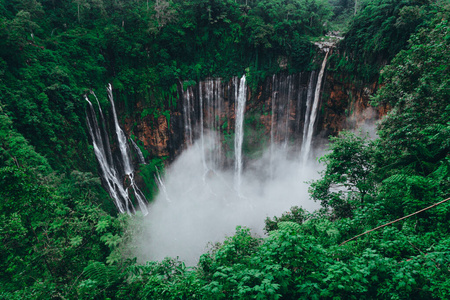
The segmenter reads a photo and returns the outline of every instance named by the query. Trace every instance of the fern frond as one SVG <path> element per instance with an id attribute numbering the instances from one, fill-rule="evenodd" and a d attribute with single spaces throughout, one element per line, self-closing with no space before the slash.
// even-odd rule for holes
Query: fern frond
<path id="1" fill-rule="evenodd" d="M 117 266 L 108 266 L 101 262 L 93 262 L 84 268 L 83 273 L 87 279 L 93 280 L 99 285 L 108 287 L 113 283 L 118 281 L 121 277 L 121 273 Z"/>
<path id="2" fill-rule="evenodd" d="M 278 226 L 280 230 L 293 230 L 297 232 L 299 232 L 301 229 L 301 225 L 297 223 L 288 221 L 284 221 L 286 222 L 282 222 L 278 223 Z"/>

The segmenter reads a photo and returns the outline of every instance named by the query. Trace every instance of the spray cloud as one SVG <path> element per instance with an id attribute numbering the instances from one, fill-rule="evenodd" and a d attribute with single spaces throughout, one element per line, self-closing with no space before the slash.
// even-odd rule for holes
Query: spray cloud
<path id="1" fill-rule="evenodd" d="M 273 146 L 271 151 L 266 151 L 262 157 L 247 166 L 241 177 L 240 191 L 236 191 L 234 185 L 234 175 L 232 170 L 221 170 L 205 169 L 202 159 L 202 143 L 198 141 L 182 153 L 178 158 L 167 170 L 164 181 L 165 192 L 159 194 L 149 208 L 149 213 L 144 219 L 143 229 L 134 238 L 135 254 L 140 261 L 160 260 L 166 257 L 178 257 L 189 265 L 197 264 L 200 255 L 206 251 L 208 242 L 216 242 L 223 241 L 224 237 L 232 235 L 238 225 L 247 226 L 256 234 L 263 235 L 264 221 L 266 217 L 278 216 L 296 205 L 312 211 L 320 207 L 319 203 L 309 200 L 307 181 L 318 178 L 319 164 L 314 161 L 302 166 L 299 154 L 297 159 L 287 159 L 286 148 Z M 205 137 L 204 144 L 213 147 L 214 142 Z"/>

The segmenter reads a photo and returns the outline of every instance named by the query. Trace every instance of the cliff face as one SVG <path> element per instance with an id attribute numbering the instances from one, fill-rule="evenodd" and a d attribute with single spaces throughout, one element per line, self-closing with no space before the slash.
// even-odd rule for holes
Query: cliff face
<path id="1" fill-rule="evenodd" d="M 104 184 L 121 212 L 132 212 L 136 206 L 145 207 L 146 199 L 136 184 L 144 187 L 158 172 L 152 163 L 146 170 L 139 166 L 144 163 L 156 158 L 170 163 L 188 146 L 200 139 L 199 148 L 205 169 L 210 170 L 233 167 L 238 160 L 241 167 L 262 155 L 265 149 L 276 147 L 284 152 L 286 157 L 301 158 L 304 163 L 311 158 L 315 144 L 321 142 L 321 138 L 336 134 L 343 129 L 352 129 L 365 124 L 371 124 L 386 113 L 386 108 L 376 109 L 369 106 L 370 96 L 374 94 L 379 87 L 376 81 L 371 83 L 351 82 L 341 74 L 331 71 L 326 73 L 323 62 L 321 70 L 294 74 L 281 73 L 268 77 L 253 91 L 241 86 L 245 83 L 245 78 L 233 78 L 228 81 L 223 81 L 219 78 L 209 78 L 196 84 L 183 88 L 183 83 L 178 84 L 177 89 L 173 89 L 173 97 L 170 106 L 158 110 L 148 104 L 138 101 L 132 111 L 119 125 L 112 105 L 114 120 L 106 127 L 99 105 L 101 120 L 100 124 L 95 118 L 96 114 L 92 106 L 89 125 L 91 137 L 101 151 L 97 151 L 96 155 L 102 170 Z M 239 102 L 243 104 L 243 91 L 246 91 L 246 104 L 242 130 L 235 136 L 236 110 Z M 112 147 L 110 152 L 107 132 L 117 132 L 111 135 Z M 114 103 L 110 86 L 108 90 L 111 103 Z M 134 197 L 127 195 L 128 191 L 134 191 Z M 121 188 L 118 194 L 114 187 Z M 119 115 L 123 108 L 119 106 Z M 157 159 L 154 163 L 162 163 Z"/>
<path id="2" fill-rule="evenodd" d="M 140 113 L 145 108 L 142 102 L 138 102 L 135 109 L 137 113 L 125 120 L 124 127 L 128 136 L 133 135 L 140 141 L 151 157 L 166 157 L 171 161 L 187 146 L 213 130 L 222 142 L 220 149 L 216 149 L 217 161 L 224 165 L 231 163 L 226 154 L 234 149 L 227 139 L 234 134 L 235 108 L 239 78 L 234 78 L 224 83 L 218 78 L 210 78 L 190 87 L 183 89 L 180 82 L 178 89 L 178 101 L 176 107 L 170 110 L 170 115 L 155 116 L 151 114 L 142 117 Z M 255 91 L 248 91 L 247 97 L 245 126 L 252 132 L 258 135 L 258 139 L 289 146 L 293 149 L 300 149 L 306 130 L 305 123 L 309 123 L 319 71 L 313 71 L 290 75 L 282 73 L 268 77 L 258 87 Z M 341 74 L 326 70 L 320 90 L 319 106 L 314 127 L 314 136 L 320 135 L 324 137 L 335 134 L 344 129 L 351 129 L 366 123 L 372 123 L 386 113 L 387 108 L 374 108 L 369 105 L 370 96 L 374 94 L 379 87 L 376 81 L 368 83 L 351 82 Z M 247 135 L 245 139 L 255 138 Z"/>
<path id="3" fill-rule="evenodd" d="M 124 130 L 128 136 L 134 135 L 136 139 L 140 141 L 144 148 L 148 153 L 150 157 L 160 157 L 175 158 L 179 153 L 183 146 L 184 141 L 183 137 L 182 114 L 176 110 L 172 111 L 168 119 L 166 115 L 155 116 L 153 113 L 142 117 L 141 112 L 145 109 L 141 101 L 137 102 L 135 110 L 137 113 L 127 117 L 124 121 Z"/>
<path id="4" fill-rule="evenodd" d="M 376 92 L 379 87 L 378 81 L 366 83 L 356 81 L 351 82 L 335 72 L 328 72 L 323 89 L 322 98 L 322 109 L 323 111 L 319 120 L 319 130 L 324 136 L 335 135 L 340 131 L 344 129 L 352 129 L 357 128 L 365 124 L 372 124 L 386 113 L 386 108 L 383 107 L 377 108 L 370 106 L 370 96 Z"/>

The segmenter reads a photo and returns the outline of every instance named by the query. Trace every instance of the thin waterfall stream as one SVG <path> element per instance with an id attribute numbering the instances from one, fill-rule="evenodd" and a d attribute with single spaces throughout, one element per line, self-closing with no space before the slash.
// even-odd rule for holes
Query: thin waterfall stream
<path id="1" fill-rule="evenodd" d="M 145 159 L 143 154 L 139 147 L 136 143 L 131 137 L 130 140 L 130 141 L 134 148 L 138 158 L 139 163 L 141 164 L 145 164 Z"/>
<path id="2" fill-rule="evenodd" d="M 312 138 L 314 130 L 314 126 L 316 119 L 318 111 L 318 107 L 319 103 L 322 80 L 327 62 L 327 58 L 329 53 L 329 49 L 326 49 L 326 54 L 324 59 L 322 63 L 321 69 L 319 73 L 315 89 L 313 106 L 312 107 L 306 134 L 306 140 L 304 139 L 303 145 L 301 153 L 302 153 L 302 164 L 306 164 L 309 158 L 310 154 Z M 306 122 L 305 125 L 306 127 Z"/>
<path id="3" fill-rule="evenodd" d="M 235 188 L 238 193 L 240 192 L 241 179 L 242 173 L 242 164 L 243 166 L 242 157 L 242 146 L 244 135 L 244 127 L 243 129 L 245 107 L 246 101 L 246 80 L 244 75 L 240 81 L 238 94 L 237 101 L 235 104 L 236 109 L 235 126 L 235 180 Z"/>

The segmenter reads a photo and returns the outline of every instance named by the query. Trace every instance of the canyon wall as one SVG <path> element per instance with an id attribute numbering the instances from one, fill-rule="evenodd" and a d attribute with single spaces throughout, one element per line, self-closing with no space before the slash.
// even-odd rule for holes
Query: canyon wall
<path id="1" fill-rule="evenodd" d="M 207 78 L 197 84 L 185 87 L 181 81 L 177 89 L 177 106 L 170 109 L 170 115 L 150 115 L 142 116 L 141 112 L 146 108 L 146 104 L 138 101 L 134 112 L 124 120 L 124 129 L 128 136 L 134 135 L 151 157 L 167 157 L 169 161 L 173 160 L 178 154 L 195 140 L 201 138 L 202 132 L 208 134 L 212 131 L 216 132 L 223 145 L 218 151 L 217 163 L 224 165 L 231 165 L 229 153 L 233 152 L 233 147 L 229 140 L 234 133 L 236 96 L 239 78 L 232 78 L 226 81 L 219 78 Z M 319 70 L 289 75 L 285 72 L 269 76 L 254 90 L 248 89 L 245 113 L 245 120 L 246 133 L 251 132 L 257 136 L 247 134 L 245 143 L 252 145 L 256 143 L 263 144 L 275 143 L 285 146 L 294 151 L 301 148 L 305 131 L 305 123 L 312 108 L 308 106 L 314 97 Z M 370 97 L 379 87 L 377 80 L 367 83 L 349 80 L 349 76 L 333 71 L 325 70 L 322 83 L 319 89 L 320 93 L 319 104 L 313 135 L 323 137 L 336 134 L 343 129 L 352 129 L 364 124 L 372 123 L 386 113 L 386 108 L 374 108 L 369 105 Z"/>

